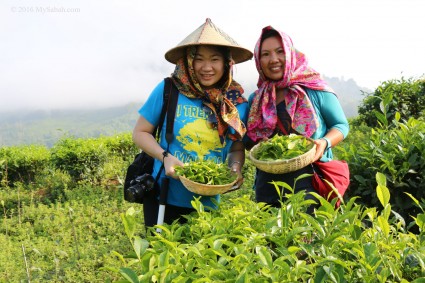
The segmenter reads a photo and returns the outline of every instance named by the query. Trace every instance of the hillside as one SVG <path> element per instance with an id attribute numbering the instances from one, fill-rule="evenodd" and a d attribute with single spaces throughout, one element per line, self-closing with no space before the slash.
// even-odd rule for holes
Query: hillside
<path id="1" fill-rule="evenodd" d="M 51 147 L 59 139 L 65 136 L 84 137 L 89 137 L 110 136 L 119 133 L 128 132 L 132 130 L 135 124 L 137 117 L 137 111 L 141 103 L 131 103 L 126 105 L 102 109 L 80 110 L 63 110 L 35 111 L 0 113 L 0 146 L 6 146 L 30 144 L 39 144 Z M 361 88 L 352 79 L 346 80 L 339 78 L 333 78 L 325 77 L 325 79 L 335 91 L 347 117 L 356 117 L 358 106 L 363 98 Z"/>
<path id="2" fill-rule="evenodd" d="M 372 92 L 372 90 L 358 86 L 356 82 L 352 79 L 344 80 L 343 78 L 329 77 L 323 77 L 328 83 L 335 91 L 338 97 L 343 109 L 345 113 L 348 118 L 354 117 L 358 115 L 358 107 L 364 98 L 363 92 L 368 93 Z"/>
<path id="3" fill-rule="evenodd" d="M 0 146 L 6 146 L 26 144 L 41 144 L 50 147 L 59 139 L 64 136 L 85 137 L 89 137 L 110 136 L 119 133 L 131 131 L 135 124 L 137 117 L 137 111 L 141 104 L 132 103 L 122 106 L 102 109 L 84 110 L 58 110 L 44 111 L 24 112 L 0 113 Z"/>

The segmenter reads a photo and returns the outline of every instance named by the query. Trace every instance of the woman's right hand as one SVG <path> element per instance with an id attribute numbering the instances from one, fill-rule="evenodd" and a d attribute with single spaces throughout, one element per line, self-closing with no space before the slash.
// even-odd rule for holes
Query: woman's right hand
<path id="1" fill-rule="evenodd" d="M 171 178 L 178 179 L 178 175 L 176 175 L 175 170 L 175 168 L 180 166 L 184 166 L 184 163 L 169 153 L 164 159 L 164 167 L 166 176 L 173 177 Z"/>

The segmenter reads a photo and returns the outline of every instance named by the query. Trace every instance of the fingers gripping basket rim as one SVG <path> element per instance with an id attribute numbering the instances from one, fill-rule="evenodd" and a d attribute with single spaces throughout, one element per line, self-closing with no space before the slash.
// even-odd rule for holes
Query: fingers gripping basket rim
<path id="1" fill-rule="evenodd" d="M 185 187 L 190 191 L 197 194 L 204 196 L 213 196 L 224 193 L 231 189 L 236 183 L 237 179 L 231 183 L 222 185 L 209 185 L 195 182 L 186 178 L 183 176 L 179 176 L 180 180 Z"/>
<path id="2" fill-rule="evenodd" d="M 305 167 L 313 162 L 314 157 L 316 150 L 316 146 L 311 138 L 306 138 L 314 145 L 311 149 L 305 153 L 293 158 L 285 160 L 265 161 L 259 160 L 254 157 L 258 150 L 261 143 L 259 143 L 252 148 L 249 152 L 249 157 L 255 167 L 265 172 L 275 174 L 281 174 L 295 171 Z"/>

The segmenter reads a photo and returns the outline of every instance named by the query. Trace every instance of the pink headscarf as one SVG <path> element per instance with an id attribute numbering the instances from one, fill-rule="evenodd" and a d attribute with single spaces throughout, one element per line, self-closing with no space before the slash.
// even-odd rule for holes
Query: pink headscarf
<path id="1" fill-rule="evenodd" d="M 270 26 L 263 28 L 262 33 L 255 46 L 254 55 L 257 69 L 260 75 L 257 85 L 258 88 L 255 93 L 249 115 L 247 126 L 247 135 L 255 142 L 265 137 L 270 137 L 274 132 L 277 122 L 276 97 L 276 89 L 285 89 L 289 92 L 285 96 L 286 109 L 292 120 L 292 128 L 296 130 L 305 136 L 310 137 L 316 130 L 318 126 L 318 121 L 315 113 L 314 108 L 303 87 L 318 90 L 333 91 L 315 70 L 308 66 L 308 62 L 306 56 L 294 48 L 291 38 L 286 34 L 275 29 Z M 263 34 L 269 30 L 274 30 L 280 35 L 285 57 L 284 75 L 282 79 L 278 81 L 269 80 L 264 75 L 261 69 L 260 59 L 261 53 L 261 46 Z"/>

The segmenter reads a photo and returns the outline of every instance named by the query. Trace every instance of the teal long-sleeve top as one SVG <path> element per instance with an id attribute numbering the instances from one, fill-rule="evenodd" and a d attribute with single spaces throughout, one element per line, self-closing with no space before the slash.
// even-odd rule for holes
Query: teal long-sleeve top
<path id="1" fill-rule="evenodd" d="M 315 133 L 310 137 L 313 139 L 318 139 L 324 137 L 330 129 L 336 129 L 340 131 L 343 135 L 345 140 L 347 136 L 349 131 L 349 126 L 348 121 L 345 115 L 336 95 L 330 92 L 314 90 L 305 88 L 306 92 L 310 99 L 312 103 L 316 113 L 319 122 L 319 126 Z M 320 161 L 326 162 L 333 159 L 333 154 L 331 148 L 325 151 Z M 251 107 L 252 102 L 254 95 L 254 93 L 249 96 L 249 107 Z M 248 138 L 246 135 L 244 139 Z"/>

